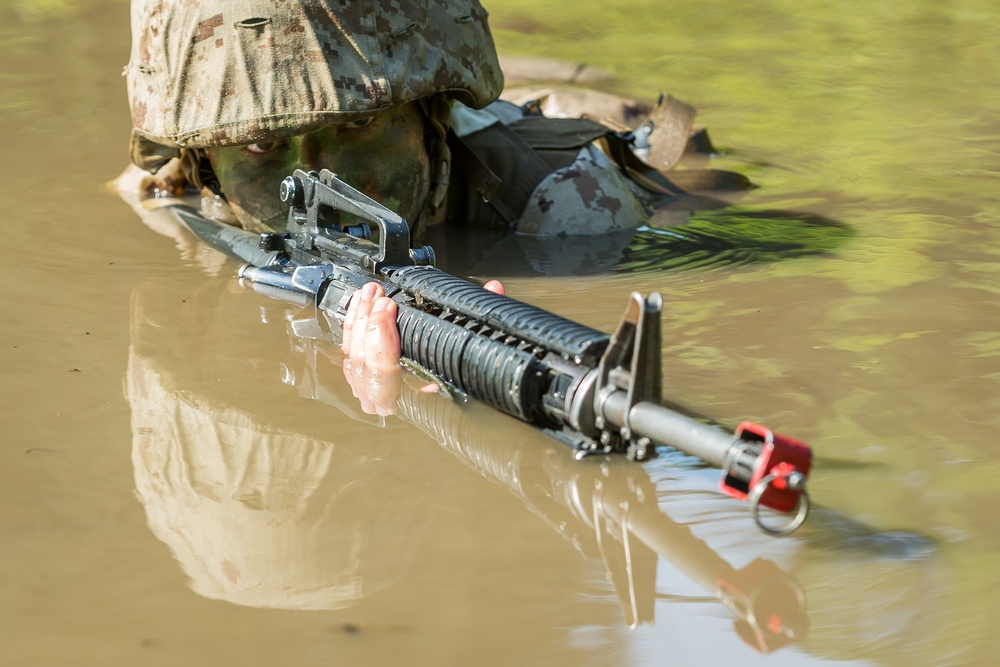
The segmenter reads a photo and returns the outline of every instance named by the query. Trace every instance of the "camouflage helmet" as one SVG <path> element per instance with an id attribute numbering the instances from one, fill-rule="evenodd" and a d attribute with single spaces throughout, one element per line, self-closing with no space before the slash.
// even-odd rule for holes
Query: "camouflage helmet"
<path id="1" fill-rule="evenodd" d="M 132 50 L 126 73 L 133 125 L 130 150 L 133 163 L 152 171 L 186 148 L 237 145 L 271 141 L 359 118 L 441 92 L 477 109 L 496 99 L 504 84 L 484 9 L 476 0 L 208 0 L 132 0 Z"/>

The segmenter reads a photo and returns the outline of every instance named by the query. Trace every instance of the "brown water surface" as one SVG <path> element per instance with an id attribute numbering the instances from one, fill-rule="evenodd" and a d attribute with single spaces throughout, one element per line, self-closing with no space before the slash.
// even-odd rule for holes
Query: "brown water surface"
<path id="1" fill-rule="evenodd" d="M 357 408 L 329 342 L 291 334 L 312 331 L 307 315 L 236 286 L 233 262 L 220 265 L 207 250 L 181 253 L 102 186 L 125 165 L 129 121 L 121 72 L 129 47 L 127 2 L 0 2 L 0 118 L 6 131 L 0 162 L 0 210 L 5 211 L 8 251 L 0 270 L 0 405 L 0 665 L 660 665 L 751 664 L 990 665 L 1000 649 L 991 625 L 1000 609 L 995 434 L 1000 426 L 1000 210 L 997 183 L 1000 92 L 999 12 L 991 2 L 763 3 L 499 1 L 489 4 L 498 44 L 508 53 L 582 60 L 612 75 L 599 85 L 647 100 L 663 88 L 696 105 L 724 154 L 715 163 L 747 174 L 760 186 L 732 208 L 698 214 L 685 226 L 585 248 L 506 238 L 486 257 L 443 246 L 453 271 L 503 277 L 510 294 L 607 331 L 615 327 L 629 291 L 661 291 L 665 298 L 663 366 L 666 397 L 725 424 L 752 418 L 810 442 L 817 457 L 810 488 L 817 507 L 804 529 L 785 539 L 768 538 L 754 527 L 745 506 L 715 492 L 716 473 L 667 450 L 650 463 L 574 462 L 563 447 L 501 415 L 406 391 L 397 414 L 382 421 Z"/>

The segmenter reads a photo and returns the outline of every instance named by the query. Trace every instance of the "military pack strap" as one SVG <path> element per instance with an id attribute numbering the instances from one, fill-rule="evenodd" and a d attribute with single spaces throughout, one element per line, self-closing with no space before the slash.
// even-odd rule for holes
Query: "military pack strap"
<path id="1" fill-rule="evenodd" d="M 455 163 L 455 169 L 459 170 L 470 186 L 488 206 L 478 207 L 485 210 L 476 224 L 496 225 L 500 223 L 513 224 L 518 220 L 532 193 L 540 182 L 552 172 L 551 166 L 515 133 L 503 123 L 496 123 L 486 128 L 460 138 L 453 132 L 449 133 L 449 141 Z"/>
<path id="2" fill-rule="evenodd" d="M 476 219 L 476 224 L 489 226 L 514 224 L 519 219 L 536 187 L 554 171 L 571 165 L 583 147 L 607 134 L 609 130 L 599 123 L 583 118 L 568 119 L 547 117 L 539 115 L 528 115 L 507 125 L 500 122 L 461 138 L 452 132 L 448 139 L 458 168 L 472 190 L 479 194 L 486 206 L 479 206 L 477 202 L 468 202 L 469 206 L 476 206 L 476 214 L 466 213 Z"/>
<path id="3" fill-rule="evenodd" d="M 601 139 L 602 148 L 631 179 L 649 192 L 665 197 L 675 197 L 688 193 L 746 189 L 753 186 L 747 177 L 735 172 L 713 169 L 675 169 L 687 151 L 711 152 L 712 148 L 705 129 L 694 127 L 695 108 L 669 95 L 661 95 L 656 105 L 639 127 L 648 126 L 649 155 L 644 161 L 635 154 L 625 126 L 613 121 L 601 121 L 612 130 Z"/>
<path id="4" fill-rule="evenodd" d="M 598 142 L 606 154 L 634 181 L 649 192 L 662 196 L 675 197 L 690 193 L 746 189 L 753 185 L 740 173 L 714 169 L 674 169 L 692 144 L 710 146 L 704 131 L 695 131 L 692 124 L 695 114 L 693 107 L 671 96 L 662 96 L 646 120 L 652 127 L 649 137 L 650 155 L 648 162 L 642 159 L 633 151 L 632 135 L 628 128 L 611 126 L 586 118 L 550 118 L 538 115 L 529 115 L 508 126 L 532 148 L 538 152 L 556 169 L 568 166 L 575 158 L 580 149 L 593 142 Z"/>
<path id="5" fill-rule="evenodd" d="M 642 188 L 659 197 L 674 198 L 691 193 L 751 188 L 750 180 L 740 173 L 711 169 L 673 170 L 687 149 L 691 138 L 694 109 L 669 96 L 662 99 L 647 121 L 652 125 L 651 138 L 660 143 L 652 154 L 656 163 L 670 169 L 669 175 L 640 158 L 632 148 L 632 132 L 586 118 L 553 118 L 531 113 L 507 125 L 500 122 L 461 138 L 450 132 L 449 140 L 457 167 L 471 189 L 481 197 L 481 202 L 469 201 L 465 214 L 482 226 L 512 225 L 519 219 L 536 187 L 554 171 L 571 165 L 583 147 L 596 142 L 624 173 Z"/>
<path id="6" fill-rule="evenodd" d="M 602 147 L 608 156 L 636 183 L 651 193 L 664 197 L 677 197 L 690 193 L 747 189 L 753 186 L 748 178 L 740 173 L 714 169 L 699 169 L 671 170 L 668 176 L 641 159 L 633 152 L 631 144 L 627 137 L 618 133 L 608 132 L 600 141 Z"/>
<path id="7" fill-rule="evenodd" d="M 507 126 L 532 148 L 538 151 L 567 151 L 572 156 L 558 167 L 566 166 L 574 160 L 580 149 L 607 134 L 609 130 L 603 125 L 587 118 L 555 118 L 538 115 L 528 115 Z"/>
<path id="8" fill-rule="evenodd" d="M 687 149 L 692 132 L 692 126 L 696 111 L 693 107 L 669 95 L 661 95 L 656 107 L 651 111 L 645 122 L 652 126 L 648 139 L 650 149 L 648 164 L 661 172 L 670 171 L 679 163 Z"/>
<path id="9" fill-rule="evenodd" d="M 632 180 L 644 189 L 657 195 L 674 197 L 682 195 L 686 192 L 676 185 L 661 172 L 647 164 L 634 153 L 628 139 L 619 133 L 608 132 L 600 141 L 603 150 L 625 173 Z"/>

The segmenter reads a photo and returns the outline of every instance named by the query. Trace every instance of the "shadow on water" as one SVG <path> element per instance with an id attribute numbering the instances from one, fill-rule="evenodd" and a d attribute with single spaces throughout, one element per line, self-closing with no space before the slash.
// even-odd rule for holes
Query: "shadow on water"
<path id="1" fill-rule="evenodd" d="M 616 271 L 633 272 L 722 267 L 762 262 L 775 262 L 807 256 L 830 253 L 843 246 L 855 233 L 848 225 L 808 213 L 776 210 L 757 210 L 749 207 L 736 206 L 723 209 L 694 212 L 685 224 L 674 227 L 660 227 L 655 214 L 649 226 L 639 229 L 630 243 L 622 252 Z"/>
<path id="2" fill-rule="evenodd" d="M 763 209 L 739 205 L 691 212 L 663 209 L 655 211 L 648 224 L 638 229 L 596 236 L 564 237 L 555 242 L 551 239 L 501 232 L 486 232 L 493 235 L 490 243 L 483 243 L 483 231 L 472 233 L 451 228 L 444 234 L 431 232 L 428 240 L 438 253 L 441 267 L 460 275 L 470 274 L 497 277 L 536 276 L 583 276 L 613 273 L 639 273 L 660 271 L 723 268 L 758 263 L 769 263 L 835 252 L 855 236 L 855 230 L 847 224 L 806 212 Z"/>

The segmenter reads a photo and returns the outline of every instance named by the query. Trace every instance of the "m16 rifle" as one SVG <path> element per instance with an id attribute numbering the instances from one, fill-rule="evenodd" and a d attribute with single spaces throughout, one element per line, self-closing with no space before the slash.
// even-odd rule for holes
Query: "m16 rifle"
<path id="1" fill-rule="evenodd" d="M 530 423 L 573 448 L 577 457 L 621 453 L 640 461 L 653 455 L 655 443 L 673 447 L 723 470 L 719 488 L 733 497 L 748 499 L 754 519 L 763 530 L 776 535 L 787 534 L 803 523 L 810 507 L 805 483 L 811 466 L 811 450 L 807 445 L 752 422 L 742 422 L 733 434 L 661 406 L 661 295 L 631 295 L 621 322 L 612 336 L 435 269 L 432 247 L 411 248 L 408 224 L 401 217 L 324 170 L 320 173 L 297 170 L 282 182 L 279 197 L 290 208 L 286 232 L 261 234 L 258 247 L 251 247 L 244 232 L 183 215 L 191 230 L 210 243 L 247 261 L 239 275 L 261 291 L 286 300 L 314 303 L 331 321 L 342 324 L 352 295 L 368 282 L 377 281 L 399 306 L 397 319 L 403 356 L 426 369 L 451 386 L 503 412 Z M 760 506 L 795 515 L 778 527 L 762 521 Z"/>

